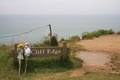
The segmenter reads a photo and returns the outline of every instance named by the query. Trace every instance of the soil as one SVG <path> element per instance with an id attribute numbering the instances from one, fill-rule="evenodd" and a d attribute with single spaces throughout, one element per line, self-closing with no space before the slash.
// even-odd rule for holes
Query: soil
<path id="1" fill-rule="evenodd" d="M 114 35 L 108 35 L 102 36 L 98 38 L 96 38 L 89 40 L 82 40 L 77 43 L 77 44 L 82 45 L 83 45 L 83 46 L 86 50 L 93 51 L 107 52 L 114 53 L 119 53 L 120 55 L 120 35 L 116 34 L 112 34 Z"/>
<path id="2" fill-rule="evenodd" d="M 103 71 L 114 72 L 113 70 L 115 67 L 115 65 L 111 63 L 110 64 L 111 58 L 111 56 L 114 54 L 120 54 L 120 35 L 114 34 L 112 35 L 108 35 L 102 36 L 98 38 L 96 38 L 89 40 L 82 40 L 77 43 L 77 44 L 82 45 L 85 49 L 87 51 L 80 51 L 76 53 L 76 57 L 83 59 L 84 62 L 83 67 L 84 67 L 86 71 Z"/>
<path id="3" fill-rule="evenodd" d="M 83 64 L 87 66 L 87 65 L 92 66 L 99 66 L 97 67 L 101 66 L 99 67 L 104 67 L 105 64 L 109 62 L 110 62 L 110 58 L 109 54 L 106 54 L 102 52 L 97 52 L 85 51 L 81 51 L 77 53 L 76 57 L 80 58 L 79 57 L 79 55 L 81 59 L 84 60 L 85 63 Z"/>
<path id="4" fill-rule="evenodd" d="M 111 55 L 109 54 L 107 54 L 104 52 L 88 51 L 80 51 L 76 53 L 76 57 L 77 57 L 83 60 L 84 64 L 83 62 L 83 67 L 86 72 L 90 71 L 99 72 L 99 71 L 102 72 L 100 71 L 105 72 L 114 72 L 111 70 L 115 67 L 111 62 L 110 64 L 111 59 Z"/>

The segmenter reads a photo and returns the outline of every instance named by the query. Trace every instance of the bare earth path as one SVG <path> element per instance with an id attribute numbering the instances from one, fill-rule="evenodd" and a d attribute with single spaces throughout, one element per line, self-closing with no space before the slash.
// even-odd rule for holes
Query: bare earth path
<path id="1" fill-rule="evenodd" d="M 109 72 L 113 70 L 111 69 L 115 67 L 114 65 L 110 63 L 110 59 L 112 54 L 120 54 L 120 35 L 114 34 L 112 35 L 108 35 L 102 36 L 98 38 L 96 38 L 89 40 L 82 40 L 77 43 L 78 44 L 83 46 L 87 51 L 81 51 L 76 53 L 76 57 L 83 59 L 84 62 L 83 67 L 87 69 L 87 70 L 98 71 L 102 70 L 106 71 L 104 72 L 109 71 Z M 113 67 L 110 67 L 111 66 Z"/>
<path id="2" fill-rule="evenodd" d="M 83 40 L 77 43 L 78 44 L 83 45 L 86 50 L 95 51 L 103 51 L 107 52 L 120 53 L 120 35 L 112 34 L 114 35 L 109 35 L 101 36 L 101 37 L 90 40 Z"/>

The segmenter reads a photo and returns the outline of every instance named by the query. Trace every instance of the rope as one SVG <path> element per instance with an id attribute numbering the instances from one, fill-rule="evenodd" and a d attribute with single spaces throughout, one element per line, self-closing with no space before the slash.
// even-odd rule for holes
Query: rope
<path id="1" fill-rule="evenodd" d="M 17 34 L 5 36 L 1 36 L 0 38 L 6 38 L 11 37 L 18 36 L 30 33 L 38 29 L 45 27 L 46 27 L 48 26 L 45 26 L 41 27 L 35 28 L 25 32 Z"/>

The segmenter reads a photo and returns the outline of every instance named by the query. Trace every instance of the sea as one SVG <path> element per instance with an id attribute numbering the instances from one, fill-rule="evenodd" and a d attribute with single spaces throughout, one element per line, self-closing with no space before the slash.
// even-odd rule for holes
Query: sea
<path id="1" fill-rule="evenodd" d="M 113 29 L 115 31 L 120 31 L 120 15 L 0 15 L 0 44 L 13 44 L 17 43 L 30 42 L 32 43 L 41 41 L 45 38 L 42 37 L 50 37 L 48 36 L 49 32 L 49 26 L 47 25 L 51 24 L 52 32 L 53 35 L 57 35 L 58 37 L 58 39 L 64 38 L 67 39 L 72 36 L 77 35 L 81 37 L 83 32 L 89 32 L 94 31 L 100 29 Z"/>

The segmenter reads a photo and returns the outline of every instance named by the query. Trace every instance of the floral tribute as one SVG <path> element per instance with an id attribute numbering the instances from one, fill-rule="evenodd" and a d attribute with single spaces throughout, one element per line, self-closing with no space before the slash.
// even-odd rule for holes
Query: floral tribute
<path id="1" fill-rule="evenodd" d="M 23 44 L 18 44 L 17 47 L 17 51 L 18 55 L 17 56 L 19 64 L 19 75 L 20 77 L 21 65 L 21 60 L 25 58 L 25 69 L 24 73 L 26 74 L 27 66 L 27 62 L 28 58 L 30 55 L 31 51 L 30 47 L 30 43 L 27 43 Z M 25 56 L 23 58 L 23 53 Z"/>
<path id="2" fill-rule="evenodd" d="M 22 48 L 22 49 L 26 46 L 23 44 L 18 44 L 17 46 L 18 48 Z"/>
<path id="3" fill-rule="evenodd" d="M 25 59 L 23 57 L 24 49 L 25 45 L 23 44 L 18 44 L 17 47 L 18 56 L 16 57 L 19 59 Z"/>

